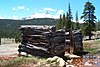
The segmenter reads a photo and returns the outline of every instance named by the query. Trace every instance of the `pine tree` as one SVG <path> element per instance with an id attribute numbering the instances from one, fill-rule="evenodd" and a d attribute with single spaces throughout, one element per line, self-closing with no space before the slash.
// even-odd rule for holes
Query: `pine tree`
<path id="1" fill-rule="evenodd" d="M 97 23 L 96 21 L 96 29 L 98 32 L 99 28 L 99 23 L 100 23 L 99 19 Z"/>
<path id="2" fill-rule="evenodd" d="M 1 44 L 1 36 L 0 38 L 0 46 Z"/>
<path id="3" fill-rule="evenodd" d="M 58 30 L 62 28 L 62 16 L 60 14 L 60 17 L 57 23 L 56 24 L 56 30 Z"/>
<path id="4" fill-rule="evenodd" d="M 66 28 L 66 30 L 69 29 L 73 29 L 72 19 L 73 19 L 70 6 L 70 4 L 69 2 L 67 15 L 66 17 L 64 13 L 62 19 L 60 14 L 60 18 L 56 25 L 56 29 L 58 30 L 59 29 Z"/>
<path id="5" fill-rule="evenodd" d="M 76 11 L 76 21 L 75 28 L 76 30 L 80 29 L 79 25 L 78 16 L 78 11 Z"/>
<path id="6" fill-rule="evenodd" d="M 71 23 L 69 19 L 69 15 L 68 12 L 67 12 L 65 25 L 66 29 L 66 30 L 71 29 Z"/>
<path id="7" fill-rule="evenodd" d="M 93 4 L 92 6 L 92 3 L 88 1 L 88 3 L 87 1 L 84 7 L 83 16 L 81 16 L 81 19 L 84 18 L 84 22 L 87 23 L 82 27 L 86 27 L 83 29 L 83 32 L 87 33 L 84 35 L 89 36 L 89 38 L 91 41 L 92 31 L 96 30 L 95 29 L 95 25 L 94 20 L 95 22 L 96 16 L 94 15 L 95 11 L 94 13 L 95 8 Z"/>
<path id="8" fill-rule="evenodd" d="M 73 19 L 71 11 L 70 2 L 68 6 L 67 18 L 68 23 L 69 27 L 68 29 L 72 29 L 72 19 Z"/>
<path id="9" fill-rule="evenodd" d="M 63 14 L 62 23 L 62 28 L 66 27 L 65 26 L 66 20 L 65 14 Z"/>

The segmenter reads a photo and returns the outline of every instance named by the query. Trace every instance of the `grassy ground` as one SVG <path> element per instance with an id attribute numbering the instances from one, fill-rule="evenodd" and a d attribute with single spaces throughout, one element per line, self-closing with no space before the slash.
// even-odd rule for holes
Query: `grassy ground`
<path id="1" fill-rule="evenodd" d="M 47 62 L 46 59 L 47 58 L 41 58 L 33 56 L 29 56 L 31 57 L 26 58 L 28 57 L 19 57 L 7 60 L 0 60 L 0 67 L 58 67 L 57 64 L 58 63 L 52 64 Z M 87 51 L 94 54 L 99 54 L 100 56 L 100 40 L 92 40 L 88 41 L 83 41 L 84 51 Z"/>
<path id="2" fill-rule="evenodd" d="M 32 63 L 35 65 L 39 60 L 37 57 L 31 58 L 21 57 L 16 58 L 7 60 L 1 60 L 0 63 L 0 67 L 20 67 L 22 63 L 23 64 L 27 64 Z"/>
<path id="3" fill-rule="evenodd" d="M 87 51 L 94 54 L 100 54 L 100 40 L 90 40 L 88 41 L 83 41 L 84 51 Z"/>
<path id="4" fill-rule="evenodd" d="M 0 67 L 59 67 L 57 63 L 53 63 L 53 64 L 46 61 L 46 58 L 40 58 L 38 57 L 33 56 L 29 57 L 18 57 L 13 59 L 5 60 L 0 60 Z"/>

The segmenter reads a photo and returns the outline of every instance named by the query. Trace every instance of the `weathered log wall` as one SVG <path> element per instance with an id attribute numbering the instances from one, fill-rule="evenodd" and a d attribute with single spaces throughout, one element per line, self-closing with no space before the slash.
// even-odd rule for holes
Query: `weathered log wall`
<path id="1" fill-rule="evenodd" d="M 66 51 L 69 53 L 76 53 L 78 51 L 83 51 L 83 42 L 82 44 L 83 39 L 82 34 L 80 30 L 76 30 L 78 31 L 70 31 L 65 33 L 66 38 L 65 43 L 66 41 Z"/>
<path id="2" fill-rule="evenodd" d="M 65 33 L 63 31 L 55 32 L 50 32 L 49 30 L 41 29 L 36 29 L 28 27 L 25 27 L 20 29 L 22 33 L 22 41 L 20 46 L 19 44 L 19 50 L 17 51 L 22 52 L 24 52 L 35 55 L 44 56 L 53 56 L 62 54 L 65 50 Z"/>
<path id="3" fill-rule="evenodd" d="M 53 29 L 37 29 L 33 27 L 24 27 L 20 28 L 22 35 L 22 41 L 20 46 L 19 44 L 19 53 L 24 52 L 28 53 L 29 54 L 41 56 L 45 57 L 59 55 L 57 56 L 64 55 L 65 50 L 66 51 L 70 53 L 76 53 L 74 52 L 80 49 L 82 52 L 83 47 L 82 40 L 82 36 L 81 32 L 74 32 L 70 31 L 70 30 L 66 32 L 62 31 L 55 31 L 53 27 Z"/>

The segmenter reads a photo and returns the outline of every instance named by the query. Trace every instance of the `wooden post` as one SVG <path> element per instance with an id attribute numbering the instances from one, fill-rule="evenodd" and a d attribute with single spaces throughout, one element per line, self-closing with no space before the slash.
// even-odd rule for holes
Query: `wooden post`
<path id="1" fill-rule="evenodd" d="M 70 54 L 73 54 L 74 49 L 73 44 L 73 34 L 71 29 L 69 35 L 70 33 Z"/>

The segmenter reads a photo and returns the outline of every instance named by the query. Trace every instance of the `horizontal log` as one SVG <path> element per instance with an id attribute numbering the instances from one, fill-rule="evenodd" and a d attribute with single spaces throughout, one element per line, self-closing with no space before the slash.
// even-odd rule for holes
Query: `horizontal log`
<path id="1" fill-rule="evenodd" d="M 29 43 L 35 46 L 47 48 L 49 45 L 48 43 L 42 44 L 44 43 Z"/>
<path id="2" fill-rule="evenodd" d="M 44 43 L 48 43 L 48 40 L 29 40 L 29 42 L 37 43 L 44 42 Z"/>

